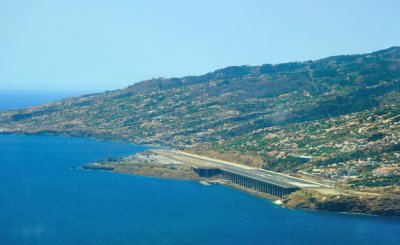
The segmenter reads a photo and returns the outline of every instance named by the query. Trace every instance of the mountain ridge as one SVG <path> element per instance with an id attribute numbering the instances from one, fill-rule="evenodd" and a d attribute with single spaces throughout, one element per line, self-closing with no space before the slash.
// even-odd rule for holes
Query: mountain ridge
<path id="1" fill-rule="evenodd" d="M 267 63 L 262 65 L 254 66 L 246 65 L 234 66 L 230 66 L 223 68 L 201 75 L 193 75 L 185 76 L 181 78 L 174 77 L 170 78 L 156 78 L 149 80 L 140 81 L 131 85 L 126 88 L 128 89 L 132 89 L 135 87 L 140 87 L 144 83 L 151 83 L 157 81 L 161 81 L 161 82 L 170 80 L 173 81 L 192 79 L 203 79 L 209 77 L 214 75 L 212 74 L 217 74 L 234 69 L 235 70 L 241 70 L 243 75 L 250 74 L 245 72 L 251 70 L 251 68 L 255 68 L 260 70 L 260 73 L 265 73 L 272 72 L 278 70 L 280 66 L 284 66 L 292 64 L 306 64 L 315 61 L 322 61 L 340 58 L 359 57 L 364 54 L 352 54 L 353 55 L 337 55 L 331 56 L 324 58 L 315 60 L 303 61 L 288 62 L 275 64 L 269 64 Z M 386 49 L 365 54 L 363 55 L 372 54 L 379 54 L 394 51 L 400 52 L 400 46 L 394 46 Z M 161 89 L 163 87 L 157 87 L 157 89 Z"/>
<path id="2" fill-rule="evenodd" d="M 295 62 L 273 65 L 266 64 L 259 66 L 233 66 L 221 69 L 199 76 L 189 76 L 181 78 L 156 79 L 139 82 L 123 89 L 70 98 L 34 108 L 11 111 L 4 114 L 0 119 L 4 131 L 11 131 L 3 127 L 6 123 L 24 128 L 32 117 L 41 131 L 62 130 L 37 119 L 50 117 L 55 113 L 60 113 L 58 123 L 62 123 L 63 116 L 72 117 L 79 121 L 79 114 L 67 115 L 61 112 L 64 108 L 72 112 L 74 106 L 78 109 L 94 105 L 91 109 L 98 110 L 98 113 L 104 113 L 110 117 L 104 120 L 111 122 L 113 118 L 109 111 L 112 104 L 117 102 L 121 107 L 114 108 L 114 115 L 121 117 L 128 115 L 121 127 L 139 119 L 135 114 L 135 107 L 125 111 L 124 106 L 138 106 L 140 98 L 148 102 L 143 107 L 149 111 L 140 113 L 140 118 L 147 118 L 146 122 L 152 121 L 154 117 L 171 117 L 166 123 L 177 122 L 176 118 L 184 116 L 184 112 L 189 111 L 202 122 L 201 110 L 208 110 L 228 115 L 210 118 L 209 124 L 202 124 L 207 128 L 219 123 L 245 122 L 249 119 L 252 126 L 246 129 L 246 125 L 239 129 L 248 134 L 253 129 L 269 126 L 300 122 L 341 115 L 364 110 L 378 105 L 377 96 L 381 96 L 391 91 L 398 91 L 399 87 L 400 70 L 399 65 L 400 47 L 393 47 L 388 49 L 362 55 L 348 55 L 334 56 L 314 61 Z M 178 125 L 179 129 L 186 128 L 189 132 L 198 132 L 200 128 L 191 126 L 196 122 L 186 120 Z M 128 128 L 134 128 L 132 134 L 136 134 L 135 130 L 145 134 L 144 127 L 133 124 Z M 161 131 L 150 127 L 146 135 L 152 135 Z M 108 124 L 103 131 L 116 132 Z M 66 128 L 73 129 L 75 125 L 71 124 Z M 314 100 L 314 103 L 307 103 L 306 100 Z M 110 108 L 101 108 L 99 104 L 103 105 Z M 86 123 L 91 119 L 89 114 Z M 125 136 L 121 138 L 130 141 Z M 94 115 L 92 119 L 97 120 Z M 284 98 L 289 95 L 289 99 Z"/>

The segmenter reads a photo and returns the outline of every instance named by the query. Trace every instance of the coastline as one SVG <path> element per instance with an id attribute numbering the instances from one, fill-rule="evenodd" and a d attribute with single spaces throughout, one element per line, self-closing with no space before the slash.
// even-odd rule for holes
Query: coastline
<path id="1" fill-rule="evenodd" d="M 204 178 L 198 177 L 190 178 L 174 177 L 152 174 L 146 174 L 115 170 L 115 169 L 96 168 L 86 167 L 85 166 L 81 168 L 85 170 L 96 171 L 103 171 L 112 173 L 117 174 L 124 174 L 136 176 L 141 176 L 150 178 L 165 179 L 169 180 L 186 181 L 192 181 L 197 182 L 204 185 L 212 185 L 217 184 L 224 185 L 229 187 L 246 193 L 264 199 L 268 200 L 276 204 L 286 208 L 281 201 L 283 200 L 280 198 L 249 189 L 242 187 L 221 179 L 217 178 Z"/>
<path id="2" fill-rule="evenodd" d="M 282 202 L 281 206 L 294 209 L 316 211 L 323 211 L 345 213 L 365 215 L 370 215 L 391 216 L 400 217 L 400 199 L 394 198 L 384 198 L 380 197 L 370 198 L 360 198 L 355 195 L 351 195 L 352 198 L 342 195 L 322 195 L 319 193 L 309 193 L 305 196 L 303 191 L 298 191 L 286 196 L 282 198 L 266 195 L 262 193 L 226 182 L 224 184 L 231 187 L 259 197 L 265 199 L 272 201 L 280 200 Z M 84 165 L 83 169 L 102 170 L 119 173 L 131 174 L 151 177 L 180 180 L 203 181 L 215 181 L 219 178 L 201 178 L 188 171 L 172 171 L 171 169 L 159 168 L 147 168 L 142 166 L 141 170 L 132 168 L 126 169 L 115 167 L 104 169 L 104 165 L 96 167 L 92 166 L 88 168 L 92 163 Z M 0 134 L 9 135 L 46 136 L 88 138 L 101 141 L 110 141 L 109 139 L 94 137 L 72 135 L 35 133 L 7 132 L 2 131 Z M 142 146 L 155 149 L 160 148 L 170 148 L 156 145 L 142 145 Z M 129 143 L 134 144 L 134 143 L 122 140 L 115 139 L 110 142 Z M 375 203 L 375 206 L 370 207 L 369 202 Z M 161 169 L 163 171 L 157 171 Z"/>
<path id="3" fill-rule="evenodd" d="M 173 147 L 171 146 L 167 146 L 159 144 L 151 144 L 132 142 L 125 138 L 117 136 L 112 138 L 104 137 L 97 137 L 100 135 L 88 136 L 85 133 L 81 134 L 70 134 L 69 131 L 65 132 L 57 131 L 46 132 L 40 131 L 35 132 L 23 131 L 5 131 L 0 128 L 0 135 L 8 135 L 31 136 L 42 136 L 57 137 L 74 138 L 91 139 L 97 141 L 105 142 L 122 143 L 126 143 L 145 147 L 151 149 L 170 149 Z"/>
<path id="4" fill-rule="evenodd" d="M 0 127 L 0 135 L 14 135 L 37 136 L 47 136 L 66 137 L 91 139 L 99 141 L 119 143 L 127 143 L 146 147 L 156 149 L 171 149 L 175 145 L 169 145 L 164 142 L 164 144 L 157 144 L 144 142 L 140 142 L 132 141 L 125 137 L 118 135 L 113 135 L 105 133 L 99 133 L 95 131 L 80 131 L 58 130 L 46 130 L 30 131 L 22 130 L 24 131 L 12 130 Z"/>
<path id="5" fill-rule="evenodd" d="M 276 204 L 286 208 L 315 211 L 323 211 L 363 215 L 382 216 L 389 216 L 400 217 L 400 199 L 379 196 L 375 197 L 371 196 L 367 197 L 351 195 L 333 194 L 327 194 L 316 191 L 303 189 L 289 194 L 281 198 L 265 194 L 255 190 L 236 185 L 220 178 L 220 176 L 206 177 L 199 177 L 194 172 L 190 171 L 184 166 L 177 167 L 176 164 L 170 164 L 164 165 L 157 163 L 140 164 L 136 163 L 132 163 L 132 156 L 128 156 L 127 159 L 117 162 L 90 163 L 83 166 L 84 169 L 97 170 L 103 170 L 118 173 L 130 174 L 150 177 L 190 181 L 197 181 L 201 184 L 222 184 L 258 197 L 271 201 Z M 172 168 L 169 166 L 175 166 Z"/>
<path id="6" fill-rule="evenodd" d="M 276 205 L 286 208 L 296 210 L 301 210 L 315 212 L 323 212 L 336 213 L 356 215 L 373 216 L 377 216 L 400 217 L 398 213 L 393 215 L 394 214 L 389 214 L 377 212 L 378 213 L 352 211 L 351 209 L 343 210 L 338 210 L 329 208 L 317 207 L 310 205 L 312 202 L 305 206 L 303 201 L 297 201 L 293 202 L 293 199 L 287 197 L 281 198 L 274 196 L 268 195 L 260 192 L 245 188 L 217 178 L 212 179 L 208 178 L 190 178 L 168 177 L 160 175 L 154 175 L 128 172 L 124 171 L 108 170 L 88 168 L 84 168 L 87 170 L 98 171 L 104 171 L 113 173 L 118 174 L 124 174 L 138 176 L 142 176 L 150 178 L 168 179 L 172 180 L 185 181 L 195 181 L 200 184 L 207 185 L 220 184 L 246 193 L 271 202 Z M 298 192 L 293 193 L 298 195 Z"/>

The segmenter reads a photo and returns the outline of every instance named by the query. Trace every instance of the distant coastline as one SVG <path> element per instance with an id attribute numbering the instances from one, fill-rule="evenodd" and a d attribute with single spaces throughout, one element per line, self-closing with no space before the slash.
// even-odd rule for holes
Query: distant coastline
<path id="1" fill-rule="evenodd" d="M 74 96 L 78 96 L 89 93 L 88 91 L 84 91 L 64 90 L 60 91 L 44 90 L 22 90 L 10 89 L 6 90 L 4 89 L 0 89 L 0 111 L 12 110 L 17 109 L 21 109 L 34 106 L 39 106 L 44 104 Z"/>

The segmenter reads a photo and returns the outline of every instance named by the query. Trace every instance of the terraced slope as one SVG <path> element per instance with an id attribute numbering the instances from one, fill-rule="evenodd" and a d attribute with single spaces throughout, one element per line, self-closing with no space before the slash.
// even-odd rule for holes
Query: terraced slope
<path id="1" fill-rule="evenodd" d="M 118 139 L 142 144 L 146 143 L 179 146 L 186 146 L 196 144 L 212 144 L 252 134 L 269 127 L 286 125 L 336 117 L 379 107 L 389 95 L 394 96 L 400 89 L 400 48 L 396 47 L 368 54 L 337 56 L 315 61 L 297 62 L 273 65 L 230 67 L 199 76 L 165 79 L 155 79 L 137 83 L 125 89 L 67 99 L 42 106 L 0 113 L 0 132 L 88 136 L 106 139 Z"/>

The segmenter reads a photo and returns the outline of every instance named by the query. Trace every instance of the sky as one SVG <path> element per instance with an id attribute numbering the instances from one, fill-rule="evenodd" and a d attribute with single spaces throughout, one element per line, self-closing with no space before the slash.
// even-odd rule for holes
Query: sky
<path id="1" fill-rule="evenodd" d="M 0 0 L 0 90 L 69 90 L 100 91 L 122 88 L 139 81 L 159 77 L 180 77 L 190 75 L 200 75 L 221 68 L 234 65 L 259 65 L 267 63 L 274 64 L 295 61 L 313 60 L 333 55 L 365 53 L 400 45 L 400 0 L 273 0 L 161 0 L 157 1 L 113 0 L 106 1 L 100 0 L 34 0 Z"/>

